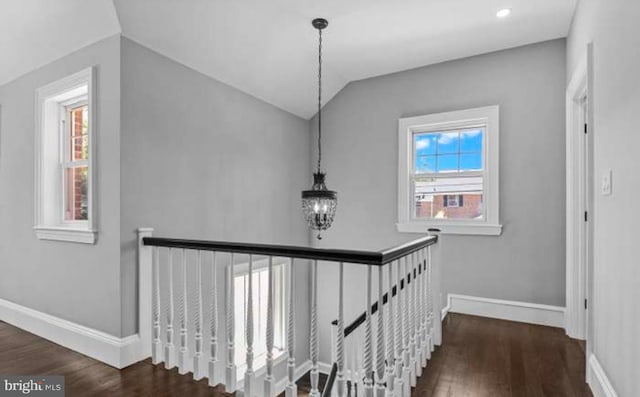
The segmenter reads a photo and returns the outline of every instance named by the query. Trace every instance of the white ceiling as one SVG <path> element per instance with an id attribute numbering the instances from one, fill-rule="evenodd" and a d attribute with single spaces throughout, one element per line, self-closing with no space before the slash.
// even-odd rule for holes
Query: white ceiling
<path id="1" fill-rule="evenodd" d="M 120 31 L 131 39 L 190 67 L 301 117 L 310 118 L 315 113 L 317 66 L 317 34 L 309 22 L 315 17 L 321 16 L 329 19 L 329 26 L 324 33 L 324 103 L 331 98 L 349 82 L 444 61 L 566 36 L 577 0 L 325 0 L 312 2 L 308 0 L 26 0 L 0 0 L 0 52 L 3 60 L 0 64 L 0 84 L 85 45 Z M 505 19 L 496 19 L 495 12 L 504 7 L 513 8 L 512 15 Z"/>

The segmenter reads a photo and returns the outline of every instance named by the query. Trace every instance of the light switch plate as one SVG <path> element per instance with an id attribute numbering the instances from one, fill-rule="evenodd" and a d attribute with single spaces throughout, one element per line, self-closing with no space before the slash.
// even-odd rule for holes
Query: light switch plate
<path id="1" fill-rule="evenodd" d="M 609 169 L 604 172 L 602 179 L 601 186 L 601 194 L 605 196 L 608 196 L 612 194 L 612 171 L 613 170 Z"/>

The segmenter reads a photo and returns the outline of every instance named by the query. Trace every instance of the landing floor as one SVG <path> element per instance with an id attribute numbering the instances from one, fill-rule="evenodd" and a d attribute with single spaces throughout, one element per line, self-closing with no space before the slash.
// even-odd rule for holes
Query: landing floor
<path id="1" fill-rule="evenodd" d="M 584 381 L 584 353 L 579 343 L 566 337 L 560 329 L 454 314 L 449 314 L 445 320 L 443 331 L 443 346 L 438 348 L 414 391 L 412 396 L 435 397 L 548 397 L 552 396 L 593 397 Z M 0 321 L 0 374 L 5 375 L 65 375 L 66 397 L 83 396 L 154 396 L 229 396 L 219 388 L 209 388 L 205 381 L 195 382 L 188 376 L 179 375 L 176 370 L 169 371 L 155 367 L 148 361 L 136 364 L 120 371 Z M 308 376 L 299 381 L 300 392 L 308 392 Z"/>
<path id="2" fill-rule="evenodd" d="M 427 397 L 548 397 L 552 396 L 573 397 L 593 397 L 585 381 L 585 361 L 584 350 L 580 343 L 567 337 L 562 329 L 456 314 L 448 314 L 443 325 L 443 345 L 438 348 L 414 391 L 413 396 Z"/>

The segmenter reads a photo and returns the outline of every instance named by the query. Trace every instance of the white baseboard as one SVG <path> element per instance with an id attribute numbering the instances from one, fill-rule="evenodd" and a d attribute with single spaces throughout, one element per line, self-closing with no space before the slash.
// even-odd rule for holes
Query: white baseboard
<path id="1" fill-rule="evenodd" d="M 66 320 L 4 300 L 0 298 L 0 320 L 10 324 L 60 345 L 120 369 L 141 360 L 140 355 L 140 340 L 138 335 L 121 338 Z"/>
<path id="2" fill-rule="evenodd" d="M 330 375 L 332 367 L 332 364 L 323 362 L 318 362 L 318 366 L 319 372 L 326 375 Z"/>
<path id="3" fill-rule="evenodd" d="M 450 310 L 449 302 L 445 307 L 442 308 L 441 313 L 441 321 L 443 321 L 449 312 Z"/>
<path id="4" fill-rule="evenodd" d="M 448 294 L 448 303 L 442 313 L 443 317 L 449 312 L 466 314 L 499 319 L 564 328 L 564 307 L 536 304 L 524 302 L 485 298 L 476 297 L 456 294 Z"/>
<path id="5" fill-rule="evenodd" d="M 587 383 L 590 385 L 594 397 L 618 397 L 618 396 L 599 362 L 594 354 L 591 354 L 589 358 L 589 367 Z"/>

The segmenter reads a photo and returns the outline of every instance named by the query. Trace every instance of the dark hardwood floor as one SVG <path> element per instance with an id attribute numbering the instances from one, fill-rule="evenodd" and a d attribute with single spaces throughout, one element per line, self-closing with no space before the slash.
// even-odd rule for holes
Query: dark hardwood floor
<path id="1" fill-rule="evenodd" d="M 592 397 L 584 381 L 584 353 L 577 341 L 569 339 L 560 329 L 454 314 L 450 314 L 445 321 L 443 346 L 436 351 L 413 392 L 412 396 L 491 397 L 511 396 L 516 397 L 548 397 L 553 396 Z M 120 371 L 0 321 L 0 375 L 64 375 L 67 397 L 80 396 L 229 396 L 222 388 L 208 388 L 206 380 L 195 382 L 189 376 L 178 375 L 177 370 L 168 371 L 154 366 L 148 361 L 133 365 Z M 299 383 L 300 394 L 307 395 L 310 380 L 306 375 Z"/>
<path id="2" fill-rule="evenodd" d="M 448 314 L 443 325 L 443 345 L 437 349 L 412 394 L 421 397 L 552 397 L 593 397 L 585 381 L 585 363 L 584 352 L 578 341 L 568 338 L 562 329 L 456 314 Z"/>

